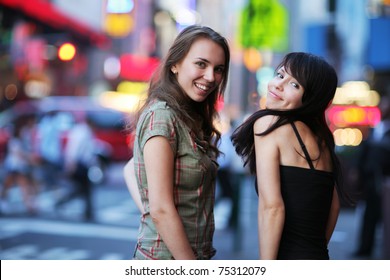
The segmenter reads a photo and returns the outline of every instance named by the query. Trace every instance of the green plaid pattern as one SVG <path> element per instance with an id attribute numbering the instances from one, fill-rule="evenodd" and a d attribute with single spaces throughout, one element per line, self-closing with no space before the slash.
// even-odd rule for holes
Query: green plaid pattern
<path id="1" fill-rule="evenodd" d="M 194 252 L 198 259 L 210 259 L 214 256 L 216 251 L 212 245 L 214 229 L 214 215 L 213 210 L 214 206 L 217 165 L 215 159 L 211 158 L 206 152 L 197 145 L 192 137 L 188 127 L 181 121 L 177 117 L 172 109 L 168 107 L 166 103 L 161 101 L 156 101 L 142 114 L 137 125 L 134 147 L 134 155 L 135 171 L 141 196 L 146 213 L 141 216 L 137 246 L 134 256 L 135 259 L 174 259 L 153 224 L 149 211 L 148 187 L 144 163 L 143 148 L 148 139 L 155 136 L 162 136 L 168 139 L 175 157 L 174 189 L 173 194 L 176 207 L 182 219 L 185 230 Z"/>

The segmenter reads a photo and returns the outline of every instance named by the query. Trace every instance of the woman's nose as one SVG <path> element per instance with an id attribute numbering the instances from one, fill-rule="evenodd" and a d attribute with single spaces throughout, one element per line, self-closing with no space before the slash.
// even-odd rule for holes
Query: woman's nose
<path id="1" fill-rule="evenodd" d="M 283 84 L 284 84 L 282 80 L 275 80 L 274 82 L 274 86 L 278 89 L 282 89 L 283 88 Z"/>
<path id="2" fill-rule="evenodd" d="M 206 69 L 206 70 L 204 74 L 204 79 L 206 79 L 206 80 L 211 82 L 214 81 L 215 77 L 214 74 L 214 70 L 213 68 L 210 68 Z"/>

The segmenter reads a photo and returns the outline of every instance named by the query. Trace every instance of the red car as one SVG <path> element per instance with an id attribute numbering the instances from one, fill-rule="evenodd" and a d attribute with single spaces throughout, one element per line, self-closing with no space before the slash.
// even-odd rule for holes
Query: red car
<path id="1" fill-rule="evenodd" d="M 126 129 L 126 123 L 130 117 L 128 114 L 115 110 L 107 108 L 100 104 L 94 99 L 87 97 L 63 96 L 53 96 L 35 100 L 30 100 L 17 103 L 12 108 L 5 111 L 0 114 L 0 153 L 4 156 L 6 146 L 9 136 L 9 131 L 8 126 L 17 119 L 26 115 L 34 113 L 38 119 L 46 113 L 53 111 L 61 113 L 60 123 L 58 125 L 63 128 L 63 143 L 66 144 L 66 136 L 69 129 L 73 126 L 77 119 L 88 114 L 93 120 L 96 125 L 96 138 L 104 144 L 109 152 L 106 158 L 110 161 L 128 161 L 132 156 L 132 138 L 130 134 Z"/>

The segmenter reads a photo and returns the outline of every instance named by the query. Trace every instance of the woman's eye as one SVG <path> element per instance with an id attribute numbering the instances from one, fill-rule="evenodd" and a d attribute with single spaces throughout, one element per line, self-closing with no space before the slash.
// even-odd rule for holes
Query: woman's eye
<path id="1" fill-rule="evenodd" d="M 276 75 L 277 77 L 282 79 L 283 77 L 283 75 L 282 74 L 278 72 Z"/>
<path id="2" fill-rule="evenodd" d="M 291 83 L 294 88 L 299 89 L 300 85 L 299 87 L 299 84 L 293 82 Z"/>
<path id="3" fill-rule="evenodd" d="M 201 61 L 199 61 L 195 63 L 197 64 L 197 65 L 201 67 L 205 67 L 205 63 Z"/>
<path id="4" fill-rule="evenodd" d="M 217 67 L 215 70 L 216 73 L 223 73 L 224 71 L 224 67 Z"/>

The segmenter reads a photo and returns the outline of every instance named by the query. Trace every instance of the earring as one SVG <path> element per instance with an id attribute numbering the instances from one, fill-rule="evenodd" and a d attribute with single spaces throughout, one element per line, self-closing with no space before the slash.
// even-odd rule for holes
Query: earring
<path id="1" fill-rule="evenodd" d="M 175 69 L 171 69 L 172 73 L 176 75 L 177 74 L 177 70 Z"/>

